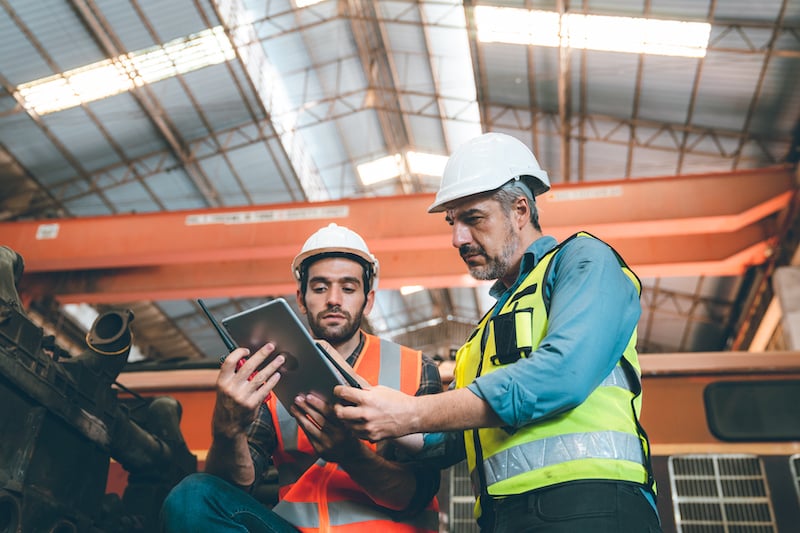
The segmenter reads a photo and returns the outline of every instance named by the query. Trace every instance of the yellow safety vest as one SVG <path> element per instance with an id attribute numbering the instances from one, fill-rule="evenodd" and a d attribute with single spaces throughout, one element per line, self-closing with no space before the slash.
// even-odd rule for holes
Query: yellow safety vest
<path id="1" fill-rule="evenodd" d="M 464 432 L 468 465 L 477 497 L 503 497 L 569 481 L 589 479 L 624 480 L 651 486 L 655 490 L 649 466 L 649 442 L 638 421 L 641 404 L 640 368 L 636 351 L 636 329 L 614 369 L 583 403 L 565 413 L 510 431 L 506 428 L 483 428 Z M 579 233 L 547 253 L 526 277 L 498 313 L 488 312 L 456 357 L 455 381 L 457 388 L 466 387 L 479 376 L 491 373 L 533 353 L 547 332 L 548 311 L 543 294 L 549 268 L 557 252 L 573 238 L 594 238 L 586 233 Z M 615 251 L 624 272 L 641 292 L 641 283 Z M 476 504 L 475 515 L 480 517 L 480 499 Z"/>

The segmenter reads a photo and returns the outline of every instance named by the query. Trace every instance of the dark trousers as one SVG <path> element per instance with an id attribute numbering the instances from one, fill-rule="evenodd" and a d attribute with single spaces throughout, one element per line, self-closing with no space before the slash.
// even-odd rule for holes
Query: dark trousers
<path id="1" fill-rule="evenodd" d="M 572 533 L 580 532 L 603 533 L 661 533 L 660 523 L 656 510 L 644 494 L 641 486 L 626 482 L 604 481 L 575 481 L 494 500 L 478 522 L 482 533 Z"/>

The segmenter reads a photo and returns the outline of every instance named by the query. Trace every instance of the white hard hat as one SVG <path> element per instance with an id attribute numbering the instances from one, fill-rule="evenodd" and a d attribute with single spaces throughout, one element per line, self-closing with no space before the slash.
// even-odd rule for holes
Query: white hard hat
<path id="1" fill-rule="evenodd" d="M 448 159 L 434 203 L 428 209 L 429 213 L 444 211 L 444 205 L 455 200 L 476 194 L 495 190 L 513 179 L 522 179 L 535 196 L 550 190 L 550 182 L 546 171 L 542 170 L 535 156 L 525 144 L 510 135 L 499 133 L 487 133 L 470 140 L 458 148 Z"/>
<path id="2" fill-rule="evenodd" d="M 318 230 L 307 239 L 300 252 L 294 259 L 292 263 L 292 271 L 297 281 L 301 281 L 303 263 L 309 258 L 321 255 L 335 255 L 352 256 L 364 264 L 370 284 L 367 290 L 376 289 L 379 272 L 379 263 L 377 259 L 369 250 L 364 240 L 360 235 L 346 227 L 331 223 L 329 225 Z"/>

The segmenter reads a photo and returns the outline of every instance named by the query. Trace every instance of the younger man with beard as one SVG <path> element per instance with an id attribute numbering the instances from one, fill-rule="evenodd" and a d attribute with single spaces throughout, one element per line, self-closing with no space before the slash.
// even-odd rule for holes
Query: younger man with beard
<path id="1" fill-rule="evenodd" d="M 375 446 L 360 440 L 334 417 L 332 407 L 313 395 L 298 398 L 288 413 L 270 392 L 279 379 L 282 355 L 248 379 L 274 349 L 267 343 L 236 370 L 238 361 L 248 355 L 246 348 L 232 351 L 224 361 L 216 384 L 217 396 L 212 422 L 213 439 L 206 461 L 205 473 L 191 474 L 175 487 L 167 497 L 162 510 L 162 528 L 168 532 L 222 531 L 283 532 L 363 531 L 367 528 L 381 528 L 394 532 L 438 532 L 438 508 L 434 497 L 439 487 L 439 470 L 392 460 L 391 445 L 378 452 Z M 380 264 L 357 233 L 332 223 L 309 237 L 291 266 L 298 283 L 297 304 L 307 318 L 314 337 L 328 342 L 371 385 L 383 385 L 418 395 L 440 392 L 442 386 L 436 364 L 420 352 L 362 332 L 361 319 L 372 310 Z M 279 472 L 279 501 L 272 511 L 248 494 L 272 460 Z"/>

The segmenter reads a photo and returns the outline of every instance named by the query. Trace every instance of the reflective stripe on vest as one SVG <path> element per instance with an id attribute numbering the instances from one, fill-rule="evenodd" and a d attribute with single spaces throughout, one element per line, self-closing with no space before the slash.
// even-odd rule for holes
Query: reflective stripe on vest
<path id="1" fill-rule="evenodd" d="M 617 365 L 607 377 L 601 382 L 600 387 L 604 386 L 608 387 L 613 386 L 622 388 L 633 393 L 635 389 L 630 384 L 624 369 L 621 366 Z"/>
<path id="2" fill-rule="evenodd" d="M 380 370 L 378 382 L 382 385 L 392 388 L 396 390 L 400 390 L 401 384 L 401 348 L 399 344 L 380 338 Z"/>
<path id="3" fill-rule="evenodd" d="M 274 410 L 280 429 L 280 433 L 284 446 L 284 451 L 289 452 L 297 452 L 298 435 L 299 427 L 294 419 L 285 408 L 281 402 L 277 401 L 272 401 L 271 406 Z M 279 487 L 284 487 L 289 486 L 297 482 L 310 465 L 309 462 L 291 461 L 284 461 L 278 469 L 278 483 Z"/>
<path id="4" fill-rule="evenodd" d="M 284 442 L 284 448 L 287 450 L 297 450 L 297 445 L 296 447 L 299 426 L 296 423 L 294 419 L 281 402 L 275 402 L 276 415 L 279 423 Z"/>
<path id="5" fill-rule="evenodd" d="M 608 459 L 625 460 L 640 464 L 644 462 L 644 455 L 640 440 L 636 435 L 621 432 L 608 431 L 604 432 L 582 433 L 556 436 L 530 442 L 526 442 L 513 448 L 502 451 L 484 461 L 486 480 L 490 485 L 510 478 L 528 471 L 574 460 L 585 459 Z M 470 474 L 473 482 L 479 481 L 474 471 Z"/>
<path id="6" fill-rule="evenodd" d="M 644 454 L 638 436 L 623 432 L 607 431 L 606 432 L 578 433 L 556 436 L 522 444 L 516 447 L 501 451 L 483 462 L 488 485 L 513 477 L 527 471 L 577 459 L 618 459 L 630 461 L 641 464 L 644 460 Z M 601 382 L 600 387 L 617 387 L 633 392 L 634 388 L 630 384 L 624 369 L 620 366 L 615 366 L 611 373 Z M 480 482 L 474 469 L 470 475 L 474 484 Z M 580 456 L 574 456 L 576 450 L 582 451 Z"/>
<path id="7" fill-rule="evenodd" d="M 329 517 L 330 527 L 345 526 L 359 522 L 378 521 L 387 521 L 386 515 L 374 507 L 346 501 L 328 502 L 327 506 Z M 317 503 L 299 503 L 295 502 L 285 508 L 279 503 L 279 510 L 282 517 L 292 523 L 295 527 L 307 529 L 314 529 L 319 527 L 320 520 L 318 507 Z M 426 509 L 414 517 L 403 522 L 413 528 L 420 530 L 429 529 L 431 524 L 439 523 L 438 512 L 432 509 Z"/>

